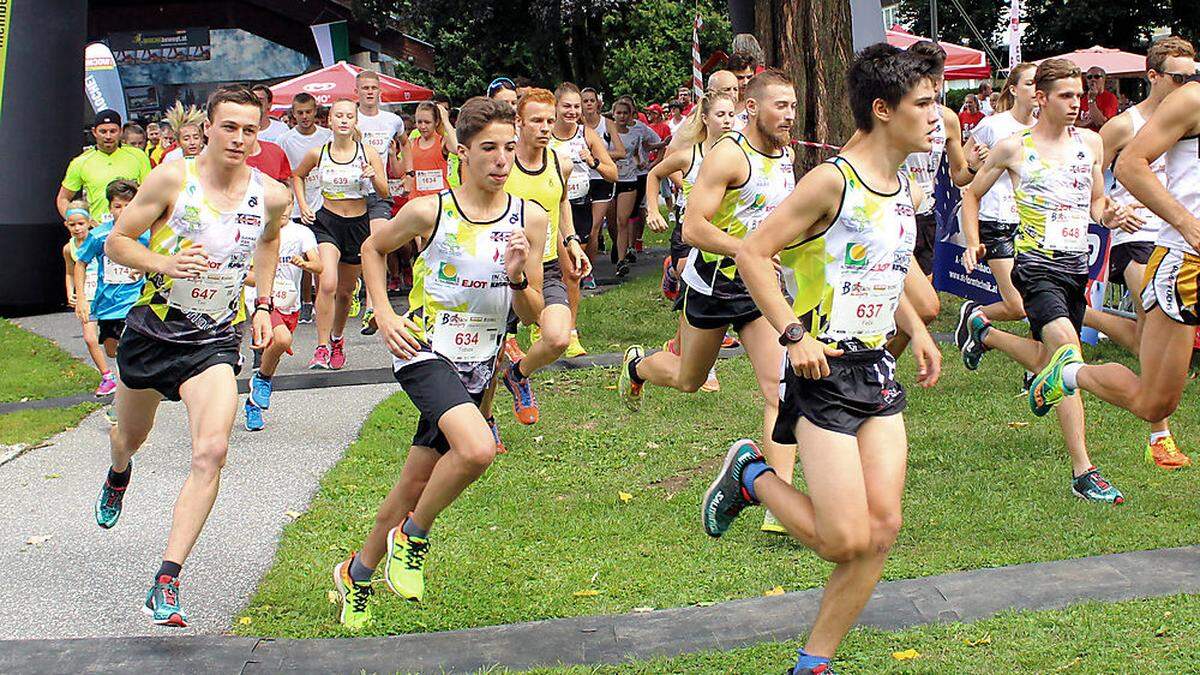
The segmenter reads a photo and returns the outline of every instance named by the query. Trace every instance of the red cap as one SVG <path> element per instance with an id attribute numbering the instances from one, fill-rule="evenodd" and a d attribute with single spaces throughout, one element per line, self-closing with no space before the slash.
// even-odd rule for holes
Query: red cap
<path id="1" fill-rule="evenodd" d="M 664 113 L 663 108 L 659 103 L 653 103 L 646 108 L 644 112 L 652 112 L 656 113 L 660 115 Z"/>

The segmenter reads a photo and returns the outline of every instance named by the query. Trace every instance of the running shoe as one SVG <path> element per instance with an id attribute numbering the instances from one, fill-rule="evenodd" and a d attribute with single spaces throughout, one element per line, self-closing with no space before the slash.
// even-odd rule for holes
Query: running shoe
<path id="1" fill-rule="evenodd" d="M 634 250 L 639 253 L 643 252 L 644 248 L 644 243 L 642 239 L 637 239 L 634 243 Z"/>
<path id="2" fill-rule="evenodd" d="M 616 263 L 615 273 L 615 277 L 622 278 L 628 275 L 631 269 L 631 264 L 628 258 L 624 258 Z"/>
<path id="3" fill-rule="evenodd" d="M 511 363 L 518 362 L 525 358 L 525 354 L 521 348 L 515 336 L 510 336 L 505 341 L 503 349 L 506 359 Z"/>
<path id="4" fill-rule="evenodd" d="M 637 262 L 637 259 L 635 247 L 631 246 L 626 249 L 625 259 L 632 265 Z"/>
<path id="5" fill-rule="evenodd" d="M 112 426 L 116 426 L 118 422 L 114 405 L 110 405 L 105 408 L 104 415 L 107 422 Z"/>
<path id="6" fill-rule="evenodd" d="M 329 368 L 333 370 L 340 370 L 346 365 L 346 358 L 344 348 L 344 337 L 336 340 L 331 340 L 330 347 Z"/>
<path id="7" fill-rule="evenodd" d="M 531 348 L 533 344 L 535 344 L 541 340 L 541 331 L 540 326 L 536 324 L 529 325 L 529 337 Z"/>
<path id="8" fill-rule="evenodd" d="M 362 582 L 356 582 L 350 577 L 349 572 L 355 553 L 348 558 L 333 567 L 333 577 L 336 589 L 340 597 L 341 606 L 339 616 L 339 620 L 341 624 L 352 630 L 359 630 L 371 621 L 371 614 L 368 602 L 374 591 L 370 581 Z"/>
<path id="9" fill-rule="evenodd" d="M 597 290 L 597 284 L 593 275 L 589 273 L 581 279 L 581 290 Z"/>
<path id="10" fill-rule="evenodd" d="M 259 373 L 255 372 L 250 381 L 249 386 L 249 398 L 255 405 L 264 410 L 269 410 L 270 399 L 273 389 L 272 381 L 262 379 Z"/>
<path id="11" fill-rule="evenodd" d="M 494 417 L 488 417 L 486 420 L 496 445 L 496 454 L 507 454 L 507 450 L 501 439 L 499 429 Z"/>
<path id="12" fill-rule="evenodd" d="M 95 397 L 101 397 L 109 395 L 113 393 L 117 386 L 117 382 L 116 375 L 111 371 L 102 374 L 101 381 L 94 393 Z"/>
<path id="13" fill-rule="evenodd" d="M 587 351 L 581 344 L 578 332 L 575 328 L 571 330 L 567 348 L 563 355 L 567 358 L 573 358 L 588 355 Z"/>
<path id="14" fill-rule="evenodd" d="M 387 539 L 388 551 L 385 561 L 385 576 L 388 587 L 395 593 L 407 599 L 419 602 L 422 598 L 424 589 L 423 568 L 429 545 L 427 539 L 409 536 L 403 533 L 400 525 L 389 530 Z"/>
<path id="15" fill-rule="evenodd" d="M 705 382 L 700 386 L 700 390 L 706 392 L 716 392 L 720 391 L 720 384 L 718 380 L 714 364 L 709 371 Z"/>
<path id="16" fill-rule="evenodd" d="M 1022 388 L 1018 397 L 1023 397 L 1027 396 L 1034 380 L 1036 376 L 1033 372 L 1026 371 L 1023 376 L 1022 381 Z"/>
<path id="17" fill-rule="evenodd" d="M 643 358 L 644 352 L 642 347 L 638 345 L 632 345 L 625 351 L 623 361 L 619 371 L 617 386 L 618 392 L 628 409 L 635 412 L 639 410 L 642 398 L 642 385 L 633 381 L 629 371 L 631 362 Z"/>
<path id="18" fill-rule="evenodd" d="M 764 517 L 763 523 L 759 529 L 763 532 L 778 534 L 786 534 L 788 533 L 786 529 L 779 521 L 770 510 L 766 510 Z"/>
<path id="19" fill-rule="evenodd" d="M 1145 455 L 1147 461 L 1165 469 L 1172 470 L 1190 466 L 1191 462 L 1190 458 L 1178 449 L 1173 437 L 1169 435 L 1153 443 L 1148 444 Z"/>
<path id="20" fill-rule="evenodd" d="M 363 312 L 362 322 L 360 330 L 360 334 L 365 335 L 374 335 L 377 331 L 377 325 L 375 321 L 375 314 L 373 309 L 368 308 Z"/>
<path id="21" fill-rule="evenodd" d="M 313 321 L 313 314 L 314 308 L 312 303 L 302 303 L 299 313 L 298 323 L 303 324 L 311 324 Z"/>
<path id="22" fill-rule="evenodd" d="M 252 432 L 262 430 L 265 426 L 265 420 L 260 406 L 256 405 L 252 399 L 248 397 L 244 405 L 245 423 L 246 430 Z"/>
<path id="23" fill-rule="evenodd" d="M 663 269 L 661 285 L 663 296 L 670 300 L 677 300 L 679 293 L 679 279 L 675 276 L 675 272 L 671 264 L 671 259 L 669 256 L 664 258 L 663 263 Z"/>
<path id="24" fill-rule="evenodd" d="M 724 534 L 741 511 L 754 503 L 749 493 L 742 485 L 742 475 L 746 467 L 756 461 L 765 461 L 761 453 L 753 441 L 744 439 L 733 442 L 725 457 L 721 470 L 704 495 L 702 503 L 702 520 L 705 531 L 710 537 L 719 537 Z"/>
<path id="25" fill-rule="evenodd" d="M 1073 479 L 1072 484 L 1072 492 L 1081 499 L 1118 505 L 1124 503 L 1123 495 L 1110 483 L 1102 477 L 1098 469 L 1093 466 L 1085 473 Z"/>
<path id="26" fill-rule="evenodd" d="M 739 340 L 732 335 L 727 332 L 723 339 L 721 347 L 723 349 L 732 349 L 736 348 L 740 346 Z"/>
<path id="27" fill-rule="evenodd" d="M 536 398 L 533 391 L 529 377 L 520 377 L 517 371 L 517 361 L 510 366 L 503 369 L 502 382 L 513 398 L 514 414 L 522 424 L 529 425 L 537 423 L 539 416 L 539 410 Z"/>
<path id="28" fill-rule="evenodd" d="M 677 356 L 679 355 L 678 342 L 675 337 L 665 341 L 662 347 L 662 350 L 668 352 Z"/>
<path id="29" fill-rule="evenodd" d="M 786 675 L 836 675 L 831 665 L 824 663 L 811 668 L 805 667 L 804 668 L 796 667 L 790 670 L 786 671 Z"/>
<path id="30" fill-rule="evenodd" d="M 313 356 L 308 365 L 308 369 L 321 369 L 326 370 L 330 369 L 330 348 L 326 345 L 318 345 L 315 350 Z"/>
<path id="31" fill-rule="evenodd" d="M 1065 365 L 1073 363 L 1083 363 L 1078 348 L 1073 345 L 1064 345 L 1057 350 L 1048 364 L 1034 379 L 1029 391 L 1028 400 L 1031 411 L 1037 416 L 1044 416 L 1065 397 L 1074 395 L 1076 391 L 1067 388 L 1063 380 L 1062 371 Z"/>
<path id="32" fill-rule="evenodd" d="M 977 369 L 984 354 L 987 350 L 983 343 L 983 335 L 991 324 L 978 303 L 967 300 L 960 307 L 960 316 L 955 332 L 955 341 L 960 350 L 965 367 L 972 371 Z"/>
<path id="33" fill-rule="evenodd" d="M 116 525 L 122 512 L 122 503 L 127 487 L 116 488 L 111 486 L 106 478 L 94 507 L 94 513 L 97 525 L 104 529 L 110 529 Z"/>
<path id="34" fill-rule="evenodd" d="M 399 276 L 389 276 L 388 284 L 387 289 L 389 294 L 399 294 L 401 285 L 401 280 Z"/>
<path id="35" fill-rule="evenodd" d="M 187 616 L 181 606 L 178 579 L 165 575 L 160 575 L 148 593 L 142 611 L 149 616 L 154 624 L 163 626 L 180 627 L 187 627 Z"/>
<path id="36" fill-rule="evenodd" d="M 362 309 L 362 284 L 361 277 L 357 279 L 352 293 L 348 310 L 348 317 L 357 317 Z"/>

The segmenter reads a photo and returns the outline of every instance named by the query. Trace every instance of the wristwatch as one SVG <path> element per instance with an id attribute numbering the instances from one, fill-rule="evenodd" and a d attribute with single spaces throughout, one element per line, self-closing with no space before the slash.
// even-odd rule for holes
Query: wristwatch
<path id="1" fill-rule="evenodd" d="M 581 241 L 578 235 L 573 234 L 566 237 L 563 241 L 564 246 L 568 246 L 573 241 L 577 243 Z"/>
<path id="2" fill-rule="evenodd" d="M 270 296 L 265 296 L 255 298 L 255 311 L 263 310 L 269 312 L 273 311 L 274 308 L 273 303 L 273 298 Z"/>
<path id="3" fill-rule="evenodd" d="M 803 324 L 797 322 L 788 325 L 783 331 L 779 338 L 779 342 L 782 346 L 786 347 L 791 344 L 797 343 L 801 341 L 807 332 Z"/>
<path id="4" fill-rule="evenodd" d="M 524 277 L 520 283 L 509 281 L 509 287 L 513 290 L 523 290 L 527 288 L 529 284 L 528 277 Z"/>

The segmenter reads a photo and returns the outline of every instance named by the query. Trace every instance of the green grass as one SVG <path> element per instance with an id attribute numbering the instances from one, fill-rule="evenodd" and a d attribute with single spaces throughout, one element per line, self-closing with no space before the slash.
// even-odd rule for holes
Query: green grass
<path id="1" fill-rule="evenodd" d="M 84 403 L 70 408 L 37 409 L 25 410 L 0 415 L 0 444 L 6 445 L 17 444 L 33 445 L 60 432 L 75 426 L 86 416 L 99 406 L 95 403 Z"/>
<path id="2" fill-rule="evenodd" d="M 680 606 L 758 595 L 777 585 L 790 591 L 821 586 L 831 567 L 789 540 L 757 532 L 761 511 L 751 511 L 719 542 L 703 536 L 698 521 L 698 500 L 728 442 L 742 436 L 759 437 L 762 405 L 745 358 L 720 363 L 721 393 L 690 395 L 651 389 L 640 414 L 625 413 L 611 387 L 613 370 L 550 373 L 535 378 L 543 419 L 535 427 L 520 427 L 505 410 L 509 398 L 501 392 L 497 406 L 509 451 L 437 521 L 427 571 L 426 601 L 416 606 L 381 592 L 373 604 L 376 619 L 368 634 L 442 630 L 548 618 Z M 952 571 L 1194 543 L 1195 473 L 1168 473 L 1143 463 L 1146 426 L 1129 415 L 1090 399 L 1088 427 L 1093 458 L 1129 499 L 1118 509 L 1082 502 L 1069 495 L 1069 466 L 1055 420 L 1033 418 L 1018 393 L 1022 369 L 997 354 L 990 354 L 977 373 L 967 373 L 950 349 L 942 382 L 931 392 L 909 387 L 910 470 L 905 503 L 906 524 L 883 575 L 890 580 Z M 276 560 L 244 614 L 251 623 L 234 625 L 239 634 L 306 637 L 345 635 L 327 598 L 330 567 L 359 545 L 371 525 L 375 509 L 396 478 L 415 424 L 415 411 L 404 394 L 395 395 L 376 408 L 343 460 L 325 476 L 308 512 L 285 529 Z M 644 311 L 622 334 L 646 330 L 642 324 L 664 320 L 673 330 L 673 317 L 664 311 Z M 1180 415 L 1174 428 L 1181 439 L 1195 438 L 1198 426 L 1193 416 Z M 1194 386 L 1186 392 L 1180 410 L 1195 410 L 1198 396 Z M 913 382 L 911 359 L 901 360 L 901 382 Z M 653 302 L 635 282 L 619 290 Z"/>
<path id="3" fill-rule="evenodd" d="M 0 343 L 5 347 L 0 353 L 0 402 L 12 402 L 30 399 L 60 397 L 84 392 L 95 387 L 98 382 L 98 375 L 93 367 L 73 358 L 51 341 L 24 330 L 6 319 L 0 319 Z"/>
<path id="4" fill-rule="evenodd" d="M 583 344 L 591 353 L 620 352 L 631 344 L 639 343 L 648 348 L 661 346 L 662 342 L 674 335 L 678 322 L 678 314 L 672 311 L 674 303 L 663 297 L 660 287 L 661 279 L 659 274 L 649 274 L 637 277 L 601 294 L 583 299 L 579 315 L 579 329 Z"/>
<path id="5" fill-rule="evenodd" d="M 987 674 L 1017 672 L 1118 673 L 1194 673 L 1200 670 L 1200 596 L 1176 596 L 1108 604 L 1087 604 L 1054 611 L 1007 613 L 971 624 L 941 624 L 894 632 L 858 628 L 847 637 L 837 664 L 838 673 L 970 673 Z M 542 675 L 564 675 L 744 673 L 749 674 L 779 672 L 794 663 L 798 642 L 759 645 L 725 652 L 704 652 L 680 657 L 628 663 L 619 666 L 554 668 L 529 671 Z M 913 660 L 897 660 L 892 654 L 912 649 L 920 654 Z"/>

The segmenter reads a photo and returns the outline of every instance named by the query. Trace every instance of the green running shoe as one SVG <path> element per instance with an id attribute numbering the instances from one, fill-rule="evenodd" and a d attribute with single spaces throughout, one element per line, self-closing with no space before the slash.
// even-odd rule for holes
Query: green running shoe
<path id="1" fill-rule="evenodd" d="M 355 553 L 348 558 L 333 567 L 333 577 L 336 589 L 340 597 L 341 605 L 339 616 L 339 620 L 341 624 L 352 630 L 359 630 L 366 626 L 371 620 L 371 614 L 368 602 L 374 591 L 370 582 L 356 582 L 348 575 Z"/>
<path id="2" fill-rule="evenodd" d="M 424 586 L 423 567 L 429 544 L 427 539 L 411 537 L 403 533 L 400 525 L 390 530 L 387 537 L 388 553 L 385 559 L 385 576 L 388 587 L 395 593 L 407 599 L 419 602 L 423 596 Z"/>
<path id="3" fill-rule="evenodd" d="M 1063 381 L 1062 372 L 1064 366 L 1073 363 L 1084 363 L 1078 349 L 1073 345 L 1064 345 L 1057 350 L 1048 364 L 1034 379 L 1029 389 L 1028 399 L 1031 410 L 1036 416 L 1044 416 L 1058 404 L 1064 397 L 1074 395 L 1076 390 L 1069 390 Z"/>
<path id="4" fill-rule="evenodd" d="M 1072 492 L 1078 497 L 1085 500 L 1119 505 L 1124 503 L 1124 498 L 1121 492 L 1101 476 L 1099 469 L 1093 466 L 1085 473 L 1073 479 L 1072 484 Z"/>
<path id="5" fill-rule="evenodd" d="M 375 322 L 375 311 L 371 308 L 366 308 L 363 314 L 360 331 L 360 334 L 365 335 L 374 335 L 377 331 L 377 326 Z"/>
<path id="6" fill-rule="evenodd" d="M 116 525 L 121 514 L 123 498 L 127 487 L 118 488 L 111 486 L 106 478 L 99 495 L 94 505 L 94 513 L 97 524 L 104 529 L 110 529 Z"/>
<path id="7" fill-rule="evenodd" d="M 753 441 L 744 439 L 733 442 L 725 457 L 721 470 L 704 495 L 702 503 L 702 520 L 705 531 L 710 537 L 719 537 L 724 534 L 737 516 L 743 509 L 755 503 L 746 489 L 742 486 L 742 475 L 746 467 L 756 461 L 764 461 L 763 456 Z"/>
<path id="8" fill-rule="evenodd" d="M 162 574 L 148 592 L 142 609 L 144 613 L 151 617 L 152 622 L 157 625 L 176 627 L 187 627 L 187 617 L 181 606 L 178 579 Z"/>
<path id="9" fill-rule="evenodd" d="M 362 281 L 360 276 L 356 281 L 356 283 L 351 298 L 348 310 L 348 317 L 357 317 L 362 309 Z"/>
<path id="10" fill-rule="evenodd" d="M 628 409 L 635 412 L 639 411 L 642 398 L 642 384 L 634 382 L 630 374 L 630 363 L 635 360 L 640 360 L 644 355 L 644 349 L 639 345 L 632 345 L 625 352 L 622 364 L 619 371 L 617 386 L 618 392 Z"/>

